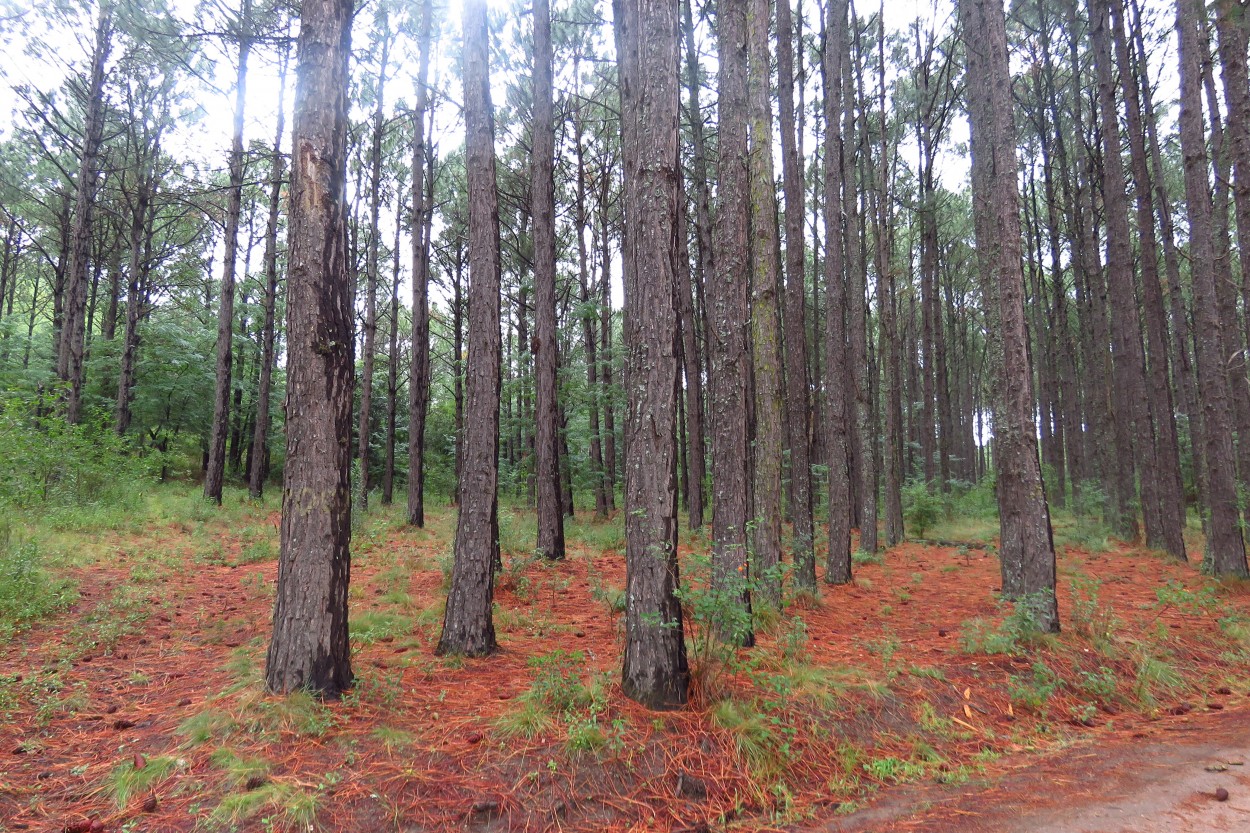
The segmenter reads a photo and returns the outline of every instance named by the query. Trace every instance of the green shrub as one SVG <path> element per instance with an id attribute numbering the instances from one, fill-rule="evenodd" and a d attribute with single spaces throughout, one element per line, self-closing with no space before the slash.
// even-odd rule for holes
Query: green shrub
<path id="1" fill-rule="evenodd" d="M 0 458 L 0 504 L 18 508 L 38 507 L 45 512 L 54 508 L 91 509 L 105 507 L 115 510 L 138 509 L 143 484 L 153 482 L 154 466 L 159 470 L 159 459 L 134 456 L 127 444 L 104 425 L 90 422 L 72 426 L 59 417 L 43 415 L 34 404 L 11 396 L 0 404 L 0 446 L 6 450 Z"/>
<path id="2" fill-rule="evenodd" d="M 946 507 L 942 497 L 931 490 L 928 483 L 921 479 L 914 479 L 903 488 L 902 495 L 904 518 L 913 535 L 923 539 L 925 531 L 929 529 L 945 515 Z"/>
<path id="3" fill-rule="evenodd" d="M 76 597 L 72 582 L 52 577 L 44 568 L 42 558 L 34 542 L 14 539 L 9 525 L 0 524 L 0 641 L 6 641 L 35 621 L 72 604 Z"/>

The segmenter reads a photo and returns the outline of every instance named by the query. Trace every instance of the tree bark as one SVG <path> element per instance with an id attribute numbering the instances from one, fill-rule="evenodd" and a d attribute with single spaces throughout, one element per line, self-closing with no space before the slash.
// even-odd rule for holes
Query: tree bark
<path id="1" fill-rule="evenodd" d="M 1190 252 L 1198 382 L 1205 442 L 1203 452 L 1210 530 L 1207 541 L 1207 563 L 1216 575 L 1250 576 L 1239 520 L 1234 467 L 1234 452 L 1228 386 L 1222 354 L 1222 324 L 1217 307 L 1215 283 L 1215 255 L 1212 234 L 1212 208 L 1202 107 L 1197 27 L 1206 21 L 1201 0 L 1178 0 L 1176 17 L 1179 43 L 1181 105 L 1179 123 L 1190 234 Z"/>
<path id="2" fill-rule="evenodd" d="M 425 167 L 427 155 L 425 117 L 429 102 L 428 79 L 430 56 L 433 0 L 423 0 L 418 35 L 420 53 L 413 120 L 412 204 L 413 284 L 411 351 L 411 379 L 409 387 L 407 518 L 409 524 L 424 528 L 424 434 L 428 409 L 430 380 L 428 283 L 429 279 L 429 241 L 420 230 L 426 227 L 425 218 L 431 207 L 427 207 L 425 199 Z M 459 479 L 461 457 L 457 454 L 457 483 Z M 457 386 L 461 378 L 457 367 Z"/>
<path id="3" fill-rule="evenodd" d="M 781 555 L 782 497 L 782 465 L 784 441 L 783 369 L 779 295 L 777 206 L 772 149 L 772 119 L 770 91 L 769 16 L 770 0 L 749 0 L 747 11 L 748 90 L 750 192 L 751 334 L 753 367 L 755 430 L 753 448 L 753 569 L 757 591 L 773 606 L 780 607 L 781 589 L 778 569 Z M 806 334 L 800 329 L 794 340 L 802 340 Z"/>
<path id="4" fill-rule="evenodd" d="M 500 324 L 500 268 L 499 223 L 493 116 L 489 83 L 489 30 L 485 0 L 468 0 L 464 12 L 464 107 L 469 208 L 470 327 L 467 362 L 464 455 L 459 481 L 460 503 L 452 576 L 438 653 L 483 656 L 496 650 L 492 613 L 494 570 L 499 554 L 497 505 L 501 343 Z"/>
<path id="5" fill-rule="evenodd" d="M 92 228 L 104 125 L 104 86 L 107 61 L 112 48 L 113 25 L 113 6 L 111 0 L 104 0 L 99 8 L 89 77 L 87 83 L 83 136 L 78 175 L 74 190 L 72 224 L 67 241 L 64 273 L 56 283 L 64 288 L 62 317 L 54 315 L 54 334 L 60 320 L 57 363 L 57 377 L 65 386 L 65 414 L 68 422 L 75 424 L 81 420 L 81 402 L 83 382 L 87 296 L 87 281 L 92 239 Z M 56 292 L 56 300 L 62 299 L 62 292 Z"/>
<path id="6" fill-rule="evenodd" d="M 827 425 L 826 452 L 829 475 L 829 541 L 824 580 L 830 584 L 847 584 L 852 579 L 851 534 L 854 513 L 851 483 L 851 452 L 848 420 L 855 393 L 847 386 L 849 355 L 847 337 L 848 274 L 844 257 L 845 247 L 851 242 L 844 231 L 843 188 L 847 155 L 842 132 L 843 107 L 843 76 L 847 42 L 847 4 L 845 0 L 834 0 L 827 9 L 823 63 L 825 133 L 824 142 L 824 207 L 825 241 L 824 275 L 826 296 L 825 327 Z"/>
<path id="7" fill-rule="evenodd" d="M 994 384 L 994 457 L 998 471 L 997 489 L 1000 518 L 1000 552 L 1003 596 L 1028 607 L 1041 629 L 1057 633 L 1059 625 L 1055 588 L 1056 568 L 1050 520 L 1041 475 L 1034 421 L 1034 403 L 1024 311 L 1024 295 L 1011 88 L 1004 10 L 999 0 L 959 0 L 958 9 L 966 49 L 968 77 L 984 81 L 967 87 L 972 149 L 975 230 L 984 296 L 998 318 L 989 333 L 1000 356 Z"/>
<path id="8" fill-rule="evenodd" d="M 1119 86 L 1124 91 L 1126 123 L 1134 185 L 1137 230 L 1140 238 L 1142 299 L 1146 333 L 1148 406 L 1153 427 L 1158 476 L 1158 501 L 1162 527 L 1158 536 L 1152 538 L 1152 530 L 1147 526 L 1147 544 L 1181 560 L 1187 559 L 1183 533 L 1185 523 L 1184 493 L 1169 371 L 1167 321 L 1158 268 L 1158 245 L 1154 222 L 1154 191 L 1149 166 L 1140 96 L 1133 75 L 1125 29 L 1123 0 L 1110 0 L 1111 26 L 1120 78 L 1127 80 Z"/>
<path id="9" fill-rule="evenodd" d="M 626 426 L 626 557 L 627 579 L 626 638 L 622 688 L 627 696 L 652 709 L 676 709 L 687 701 L 688 670 L 678 597 L 676 461 L 676 407 L 679 378 L 675 268 L 679 169 L 678 150 L 678 32 L 676 4 L 663 0 L 616 0 L 618 33 L 626 48 L 621 56 L 626 220 L 635 223 L 625 273 L 628 398 Z"/>
<path id="10" fill-rule="evenodd" d="M 751 486 L 748 474 L 748 378 L 750 362 L 747 326 L 750 307 L 750 263 L 747 245 L 750 222 L 747 119 L 748 99 L 746 39 L 747 0 L 722 0 L 718 9 L 719 77 L 719 204 L 714 223 L 715 276 L 707 290 L 710 312 L 709 347 L 711 358 L 710 407 L 718 417 L 712 432 L 713 486 L 713 592 L 725 595 L 725 602 L 739 610 L 721 610 L 716 623 L 719 637 L 749 646 L 754 643 L 749 592 L 748 531 Z"/>
<path id="11" fill-rule="evenodd" d="M 534 0 L 534 96 L 532 137 L 531 189 L 534 254 L 535 332 L 532 349 L 535 366 L 535 469 L 537 508 L 537 552 L 549 559 L 557 560 L 565 558 L 565 547 L 559 461 L 559 415 L 557 399 L 556 244 L 554 181 L 555 148 L 552 79 L 551 9 L 549 0 Z"/>
<path id="12" fill-rule="evenodd" d="M 804 235 L 805 206 L 801 154 L 795 122 L 794 89 L 794 27 L 789 0 L 776 0 L 777 17 L 779 110 L 785 207 L 785 329 L 790 335 L 785 344 L 785 390 L 790 463 L 792 538 L 791 547 L 796 588 L 815 592 L 816 574 L 813 535 L 813 508 L 809 409 L 810 405 L 807 350 L 805 303 L 806 242 Z"/>
<path id="13" fill-rule="evenodd" d="M 208 461 L 204 484 L 204 496 L 220 506 L 224 482 L 226 443 L 230 419 L 230 400 L 232 388 L 234 298 L 244 170 L 243 143 L 248 62 L 252 43 L 251 20 L 251 0 L 244 0 L 239 25 L 239 49 L 236 80 L 234 121 L 229 163 L 223 270 L 218 302 L 218 318 L 216 356 L 216 377 L 213 415 L 208 446 Z"/>
<path id="14" fill-rule="evenodd" d="M 336 697 L 352 684 L 347 605 L 350 570 L 350 456 L 353 372 L 351 287 L 348 279 L 345 207 L 348 64 L 351 52 L 352 0 L 304 0 L 300 26 L 291 185 L 288 262 L 287 450 L 284 477 L 278 585 L 266 672 L 266 687 L 278 694 L 305 688 L 327 697 Z"/>

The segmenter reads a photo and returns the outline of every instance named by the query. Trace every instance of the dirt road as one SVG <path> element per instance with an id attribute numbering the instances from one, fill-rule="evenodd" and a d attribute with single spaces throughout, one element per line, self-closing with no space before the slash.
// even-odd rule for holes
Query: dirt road
<path id="1" fill-rule="evenodd" d="M 1250 833 L 1250 709 L 1237 710 L 1166 718 L 1149 731 L 1134 737 L 1094 742 L 1046 756 L 1007 761 L 1007 770 L 992 782 L 949 788 L 932 785 L 905 787 L 892 791 L 871 807 L 824 825 L 804 829 L 826 833 L 1127 833 Z M 1227 792 L 1227 800 L 1219 801 L 1219 789 Z"/>

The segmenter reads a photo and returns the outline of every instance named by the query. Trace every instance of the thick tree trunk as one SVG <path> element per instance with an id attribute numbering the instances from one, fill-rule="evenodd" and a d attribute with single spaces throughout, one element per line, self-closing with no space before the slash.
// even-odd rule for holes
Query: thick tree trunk
<path id="1" fill-rule="evenodd" d="M 1148 362 L 1146 382 L 1149 410 L 1154 432 L 1158 477 L 1158 504 L 1162 526 L 1159 536 L 1152 539 L 1151 528 L 1147 527 L 1147 544 L 1182 560 L 1187 559 L 1183 534 L 1185 524 L 1184 493 L 1169 371 L 1167 322 L 1158 269 L 1158 246 L 1154 223 L 1154 192 L 1149 167 L 1140 95 L 1133 76 L 1127 41 L 1122 0 L 1110 0 L 1111 25 L 1120 77 L 1130 81 L 1120 85 L 1125 97 L 1125 112 L 1134 184 L 1137 229 L 1140 239 L 1142 292 Z"/>
<path id="2" fill-rule="evenodd" d="M 748 537 L 751 485 L 748 472 L 748 379 L 750 360 L 747 326 L 750 306 L 750 261 L 747 247 L 750 221 L 747 118 L 748 98 L 746 41 L 747 0 L 722 0 L 718 12 L 719 70 L 719 204 L 714 224 L 715 278 L 709 284 L 710 408 L 718 416 L 712 432 L 713 486 L 713 592 L 724 596 L 727 609 L 719 611 L 716 624 L 720 638 L 750 646 L 754 642 L 750 611 Z"/>
<path id="3" fill-rule="evenodd" d="M 460 507 L 454 551 L 454 562 L 442 633 L 437 649 L 438 654 L 487 655 L 496 649 L 492 612 L 494 569 L 499 557 L 497 504 L 501 342 L 500 329 L 500 247 L 493 116 L 489 83 L 489 32 L 485 0 L 468 0 L 464 12 L 464 112 L 466 132 L 466 167 L 469 195 L 470 324 L 466 384 L 466 419 L 463 462 L 459 482 Z"/>
<path id="4" fill-rule="evenodd" d="M 824 150 L 824 218 L 826 238 L 824 268 L 826 303 L 824 342 L 828 378 L 824 381 L 828 413 L 827 420 L 826 456 L 829 473 L 829 541 L 824 580 L 831 584 L 847 584 L 852 579 L 851 530 L 854 512 L 851 482 L 850 410 L 854 402 L 854 394 L 847 384 L 849 355 L 847 340 L 848 271 L 845 266 L 844 249 L 850 241 L 843 228 L 843 186 L 847 154 L 842 134 L 843 84 L 842 80 L 846 49 L 847 0 L 836 0 L 828 5 L 823 63 L 825 131 Z"/>
<path id="5" fill-rule="evenodd" d="M 1222 327 L 1216 299 L 1214 246 L 1212 236 L 1212 207 L 1202 109 L 1198 28 L 1206 20 L 1201 0 L 1179 0 L 1177 7 L 1177 26 L 1180 49 L 1181 108 L 1179 122 L 1190 233 L 1190 255 L 1196 336 L 1197 370 L 1205 443 L 1202 456 L 1210 517 L 1207 545 L 1207 563 L 1216 575 L 1250 576 L 1239 519 L 1236 486 L 1232 425 L 1227 378 L 1223 362 Z"/>
<path id="6" fill-rule="evenodd" d="M 770 99 L 769 0 L 749 0 L 747 11 L 748 107 L 750 142 L 750 194 L 751 332 L 754 388 L 753 501 L 752 567 L 757 589 L 771 605 L 780 607 L 781 589 L 778 569 L 781 555 L 782 499 L 782 465 L 784 444 L 783 367 L 779 293 L 777 208 L 772 146 L 772 116 Z M 801 329 L 792 341 L 806 337 Z"/>
<path id="7" fill-rule="evenodd" d="M 219 505 L 222 501 L 225 467 L 226 444 L 230 421 L 230 400 L 232 388 L 234 298 L 244 170 L 243 143 L 248 62 L 251 48 L 251 0 L 244 0 L 239 26 L 239 49 L 236 81 L 234 122 L 230 154 L 222 280 L 219 294 L 216 357 L 216 377 L 213 416 L 208 445 L 208 460 L 204 483 L 204 496 Z"/>
<path id="8" fill-rule="evenodd" d="M 413 266 L 411 356 L 411 380 L 409 386 L 407 516 L 408 524 L 424 527 L 424 436 L 429 397 L 430 374 L 429 347 L 429 240 L 422 230 L 427 227 L 426 216 L 433 209 L 425 202 L 427 149 L 425 118 L 429 101 L 428 76 L 430 59 L 433 0 L 423 0 L 418 37 L 420 53 L 413 120 L 412 215 Z M 459 480 L 461 458 L 457 453 L 457 484 Z M 460 368 L 457 364 L 456 385 L 460 385 Z M 460 435 L 458 431 L 457 444 L 458 453 Z M 462 402 L 458 395 L 457 406 Z"/>
<path id="9" fill-rule="evenodd" d="M 559 462 L 559 415 L 557 398 L 556 243 L 554 181 L 554 162 L 555 150 L 552 79 L 551 9 L 549 0 L 534 0 L 534 95 L 532 135 L 531 192 L 534 253 L 535 331 L 532 347 L 535 368 L 535 469 L 537 508 L 537 552 L 549 559 L 565 558 L 565 548 Z"/>
<path id="10" fill-rule="evenodd" d="M 353 372 L 351 285 L 348 278 L 344 202 L 346 175 L 346 139 L 352 0 L 305 0 L 301 15 L 294 128 L 288 259 L 287 451 L 284 478 L 278 585 L 266 672 L 267 688 L 279 694 L 303 688 L 333 698 L 352 685 L 347 603 L 350 574 L 350 454 Z"/>
<path id="11" fill-rule="evenodd" d="M 627 577 L 626 637 L 622 687 L 626 695 L 652 709 L 672 709 L 686 703 L 688 674 L 678 590 L 676 463 L 676 405 L 679 379 L 675 266 L 679 169 L 678 149 L 677 8 L 666 0 L 617 0 L 618 41 L 626 45 L 621 55 L 626 219 L 634 225 L 625 268 L 627 376 L 629 380 L 626 426 L 626 555 Z"/>
<path id="12" fill-rule="evenodd" d="M 1002 595 L 1028 607 L 1041 629 L 1054 632 L 1060 628 L 1055 591 L 1056 567 L 1050 521 L 1041 475 L 1034 422 L 1034 399 L 1029 365 L 1020 246 L 1021 236 L 1017 186 L 1011 88 L 1004 10 L 999 0 L 959 0 L 958 8 L 967 54 L 967 76 L 984 81 L 968 87 L 972 150 L 973 202 L 977 244 L 984 295 L 997 319 L 990 331 L 994 349 L 1001 352 L 994 382 L 994 456 L 998 473 L 998 500 L 1000 516 Z"/>

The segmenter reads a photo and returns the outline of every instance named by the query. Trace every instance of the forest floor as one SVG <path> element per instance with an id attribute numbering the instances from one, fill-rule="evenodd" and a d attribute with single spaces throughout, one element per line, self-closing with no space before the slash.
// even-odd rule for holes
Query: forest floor
<path id="1" fill-rule="evenodd" d="M 990 522 L 949 521 L 929 534 L 973 547 L 906 543 L 856 565 L 856 581 L 764 617 L 755 649 L 730 652 L 707 640 L 697 614 L 688 622 L 696 700 L 683 712 L 651 713 L 625 699 L 618 688 L 624 569 L 621 519 L 600 524 L 582 514 L 568 526 L 569 558 L 553 565 L 527 558 L 533 515 L 503 508 L 500 526 L 505 568 L 497 580 L 495 625 L 502 651 L 481 661 L 435 657 L 455 513 L 436 510 L 423 531 L 407 528 L 398 509 L 378 508 L 357 521 L 350 600 L 356 688 L 340 702 L 267 696 L 261 682 L 276 574 L 278 514 L 274 503 L 254 504 L 232 491 L 223 510 L 203 504 L 192 485 L 154 489 L 141 509 L 104 520 L 60 519 L 23 528 L 45 555 L 51 580 L 65 579 L 66 606 L 23 631 L 0 650 L 0 830 L 115 831 L 268 830 L 386 831 L 1012 830 L 1018 812 L 1036 812 L 1029 830 L 1118 831 L 1116 826 L 1046 826 L 1045 812 L 1058 824 L 1077 821 L 1077 805 L 1108 810 L 1123 793 L 1166 800 L 1143 773 L 1173 757 L 1191 775 L 1172 804 L 1237 813 L 1249 807 L 1236 744 L 1250 736 L 1250 587 L 1208 580 L 1192 566 L 1102 540 L 1087 524 L 1057 516 L 1063 635 L 1038 635 L 996 601 L 999 574 Z M 706 538 L 682 534 L 689 608 L 698 611 Z M 1226 803 L 1205 795 L 1222 784 L 1232 796 Z M 1161 819 L 1156 804 L 1135 808 Z"/>

